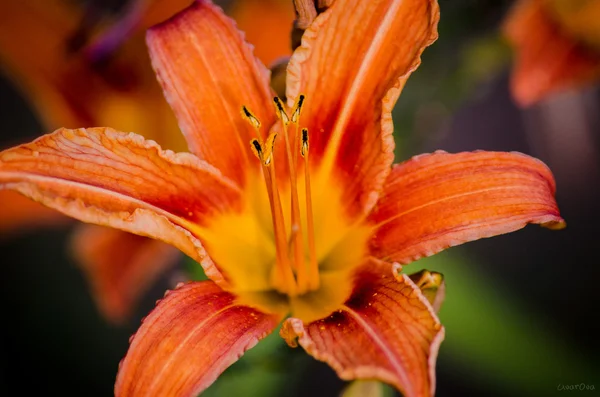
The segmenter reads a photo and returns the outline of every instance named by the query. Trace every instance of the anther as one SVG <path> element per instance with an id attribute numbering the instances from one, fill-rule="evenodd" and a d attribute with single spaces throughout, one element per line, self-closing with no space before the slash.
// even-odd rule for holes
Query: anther
<path id="1" fill-rule="evenodd" d="M 297 102 L 292 113 L 291 120 L 294 124 L 298 122 L 302 107 L 305 97 L 303 94 L 300 94 L 298 98 Z"/>
<path id="2" fill-rule="evenodd" d="M 242 110 L 242 114 L 243 118 L 251 124 L 255 129 L 259 129 L 261 125 L 261 123 L 259 119 L 251 113 L 247 107 L 243 105 Z"/>
<path id="3" fill-rule="evenodd" d="M 309 149 L 308 133 L 308 129 L 307 128 L 303 128 L 302 131 L 302 138 L 301 155 L 304 157 L 308 151 Z"/>
<path id="4" fill-rule="evenodd" d="M 265 166 L 269 166 L 272 160 L 274 148 L 275 139 L 277 138 L 277 133 L 271 133 L 267 138 L 267 139 L 265 143 L 265 151 L 263 157 L 263 163 Z"/>
<path id="5" fill-rule="evenodd" d="M 263 150 L 261 145 L 258 140 L 259 139 L 252 139 L 250 143 L 250 146 L 252 151 L 257 158 L 262 162 L 263 160 Z"/>
<path id="6" fill-rule="evenodd" d="M 274 97 L 273 100 L 276 106 L 277 113 L 279 117 L 285 125 L 289 124 L 290 120 L 279 97 Z"/>

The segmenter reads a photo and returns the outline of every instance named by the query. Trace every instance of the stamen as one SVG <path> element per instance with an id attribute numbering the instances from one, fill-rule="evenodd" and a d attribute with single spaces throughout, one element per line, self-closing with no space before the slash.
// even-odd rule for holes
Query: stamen
<path id="1" fill-rule="evenodd" d="M 318 288 L 320 284 L 315 244 L 314 223 L 309 163 L 309 140 L 308 129 L 302 129 L 299 138 L 300 122 L 300 117 L 305 96 L 300 95 L 293 109 L 291 119 L 287 114 L 283 103 L 277 96 L 273 99 L 277 114 L 281 121 L 287 157 L 290 181 L 291 199 L 291 234 L 288 242 L 280 195 L 278 190 L 274 154 L 274 145 L 278 134 L 274 132 L 267 137 L 266 141 L 262 141 L 260 131 L 261 123 L 246 106 L 242 106 L 242 115 L 253 127 L 257 133 L 257 138 L 250 140 L 251 150 L 263 166 L 263 174 L 268 194 L 273 223 L 276 253 L 276 265 L 271 273 L 273 288 L 292 297 Z M 304 159 L 306 206 L 308 236 L 308 264 L 304 256 L 303 239 L 297 182 L 297 157 L 298 151 Z M 292 146 L 287 126 L 292 122 L 295 126 Z M 293 258 L 289 257 L 290 250 L 293 254 Z"/>
<path id="2" fill-rule="evenodd" d="M 307 271 L 304 256 L 301 221 L 297 187 L 296 163 L 294 162 L 288 134 L 287 126 L 289 123 L 289 118 L 286 113 L 281 100 L 275 96 L 274 101 L 278 115 L 282 123 L 283 132 L 285 141 L 289 172 L 291 192 L 291 206 L 292 212 L 291 216 L 292 220 L 290 241 L 292 250 L 294 255 L 294 268 L 296 272 L 298 288 L 298 292 L 302 293 L 306 291 L 307 281 Z"/>
<path id="3" fill-rule="evenodd" d="M 319 286 L 320 281 L 319 279 L 318 264 L 316 256 L 315 240 L 314 235 L 314 221 L 312 203 L 312 197 L 310 180 L 309 159 L 309 148 L 308 129 L 304 128 L 302 130 L 302 139 L 301 154 L 304 159 L 306 196 L 307 225 L 309 252 L 308 286 L 308 290 L 316 290 Z"/>
<path id="4" fill-rule="evenodd" d="M 286 241 L 286 231 L 279 193 L 277 188 L 273 153 L 273 149 L 277 133 L 271 133 L 263 146 L 258 139 L 252 139 L 250 143 L 251 150 L 259 160 L 263 166 L 263 174 L 268 194 L 274 229 L 276 250 L 276 265 L 273 275 L 273 283 L 276 289 L 291 296 L 295 296 L 297 292 L 296 280 L 289 262 Z M 247 121 L 255 128 L 260 138 L 260 121 L 248 110 L 246 106 L 242 106 L 242 114 Z"/>

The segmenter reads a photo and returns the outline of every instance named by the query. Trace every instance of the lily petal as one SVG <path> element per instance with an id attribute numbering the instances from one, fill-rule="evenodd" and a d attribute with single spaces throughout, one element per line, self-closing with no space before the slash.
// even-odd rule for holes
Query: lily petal
<path id="1" fill-rule="evenodd" d="M 222 171 L 225 175 L 242 185 L 248 167 L 258 167 L 258 162 L 253 159 L 249 146 L 250 140 L 256 136 L 256 131 L 242 117 L 241 109 L 245 104 L 267 128 L 274 122 L 276 116 L 271 101 L 268 70 L 256 59 L 232 20 L 225 16 L 221 9 L 206 0 L 197 0 L 193 5 L 170 20 L 149 30 L 147 34 L 147 41 L 152 62 L 167 99 L 175 113 L 181 129 L 186 137 L 190 150 Z"/>
<path id="2" fill-rule="evenodd" d="M 516 53 L 515 65 L 511 77 L 511 90 L 514 98 L 522 106 L 529 106 L 553 93 L 581 86 L 600 77 L 600 54 L 596 54 L 570 36 L 566 35 L 564 31 L 552 17 L 549 10 L 545 9 L 547 2 L 536 0 L 522 0 L 517 4 L 509 15 L 503 27 L 504 34 L 510 41 Z"/>
<path id="3" fill-rule="evenodd" d="M 600 24 L 597 23 L 600 18 L 600 2 L 593 0 L 585 0 L 574 3 L 568 0 L 547 0 L 546 5 L 550 10 L 551 14 L 565 30 L 568 34 L 583 42 L 590 47 L 600 50 Z"/>
<path id="4" fill-rule="evenodd" d="M 133 338 L 128 352 L 120 366 L 115 387 L 116 397 L 135 396 L 196 396 L 214 382 L 218 376 L 247 350 L 251 348 L 261 339 L 273 331 L 281 319 L 279 315 L 265 314 L 251 308 L 236 303 L 235 296 L 222 290 L 215 284 L 209 281 L 189 283 L 167 293 L 145 320 Z"/>
<path id="5" fill-rule="evenodd" d="M 180 151 L 186 147 L 172 112 L 165 100 L 150 64 L 143 38 L 139 36 L 127 41 L 121 51 L 111 55 L 110 59 L 101 64 L 92 62 L 83 52 L 72 52 L 68 44 L 82 19 L 82 7 L 77 7 L 63 0 L 32 0 L 15 5 L 12 1 L 0 1 L 0 57 L 3 68 L 37 110 L 48 131 L 61 127 L 75 128 L 85 126 L 110 125 L 114 128 L 125 131 L 143 131 L 146 137 L 157 141 L 164 147 Z"/>
<path id="6" fill-rule="evenodd" d="M 0 237 L 10 236 L 13 233 L 17 233 L 30 227 L 36 227 L 50 225 L 55 225 L 61 223 L 66 223 L 69 219 L 58 212 L 37 203 L 15 192 L 3 190 L 0 190 Z"/>
<path id="7" fill-rule="evenodd" d="M 435 390 L 435 363 L 439 346 L 444 336 L 444 330 L 425 297 L 408 276 L 397 274 L 398 265 L 393 272 L 390 264 L 386 273 L 365 269 L 357 278 L 358 282 L 352 295 L 345 305 L 328 317 L 305 325 L 298 319 L 287 319 L 280 333 L 292 347 L 298 342 L 306 351 L 317 359 L 328 363 L 342 379 L 376 379 L 392 384 L 407 397 L 432 396 Z"/>
<path id="8" fill-rule="evenodd" d="M 272 63 L 283 57 L 291 55 L 289 32 L 292 28 L 294 16 L 294 10 L 291 1 L 269 0 L 245 0 L 240 2 L 233 2 L 230 13 L 240 29 L 243 31 L 248 42 L 254 46 L 254 54 L 266 65 L 271 66 Z"/>
<path id="9" fill-rule="evenodd" d="M 72 126 L 81 121 L 89 122 L 92 116 L 88 110 L 88 95 L 83 95 L 79 78 L 86 79 L 88 83 L 86 90 L 94 93 L 103 88 L 96 73 L 85 73 L 87 68 L 79 62 L 72 62 L 72 58 L 66 57 L 68 36 L 77 29 L 77 22 L 80 16 L 75 10 L 64 6 L 61 1 L 33 1 L 17 5 L 9 1 L 0 1 L 0 57 L 2 61 L 3 71 L 9 74 L 12 80 L 17 82 L 19 88 L 23 89 L 35 106 L 46 124 L 58 126 Z M 67 73 L 71 74 L 68 85 L 65 78 Z M 76 93 L 80 96 L 70 96 Z"/>
<path id="10" fill-rule="evenodd" d="M 394 144 L 391 111 L 410 73 L 418 67 L 423 49 L 437 39 L 438 6 L 436 0 L 402 0 L 348 1 L 338 0 L 326 11 L 320 15 L 304 33 L 301 46 L 294 53 L 288 66 L 287 97 L 291 106 L 301 93 L 306 95 L 306 103 L 302 115 L 302 124 L 309 129 L 310 137 L 311 157 L 323 160 L 325 172 L 335 169 L 347 184 L 347 202 L 357 206 L 355 210 L 367 212 L 375 203 L 393 161 Z"/>
<path id="11" fill-rule="evenodd" d="M 120 323 L 126 320 L 140 297 L 165 270 L 173 265 L 178 257 L 178 251 L 173 247 L 160 241 L 128 233 L 124 233 L 120 230 L 92 225 L 84 225 L 73 235 L 72 248 L 78 264 L 82 266 L 92 287 L 94 297 L 99 309 L 106 319 L 114 323 Z"/>
<path id="12" fill-rule="evenodd" d="M 156 143 L 133 133 L 127 134 L 107 128 L 92 128 L 75 130 L 61 129 L 40 138 L 29 144 L 18 146 L 0 153 L 0 187 L 16 190 L 33 199 L 82 221 L 116 228 L 136 234 L 155 238 L 173 245 L 203 265 L 209 277 L 216 281 L 222 280 L 222 276 L 207 257 L 199 241 L 190 231 L 196 223 L 201 224 L 208 214 L 230 209 L 239 202 L 239 189 L 212 167 L 188 153 L 176 154 L 170 151 L 162 151 Z"/>
<path id="13" fill-rule="evenodd" d="M 114 24 L 107 29 L 86 48 L 86 52 L 90 54 L 94 59 L 103 59 L 112 53 L 127 40 L 133 35 L 145 30 L 159 23 L 163 22 L 191 4 L 194 0 L 172 0 L 167 2 L 160 0 L 131 0 L 125 5 L 125 9 Z"/>
<path id="14" fill-rule="evenodd" d="M 529 223 L 537 223 L 552 229 L 565 227 L 555 200 L 555 182 L 549 169 L 541 161 L 521 153 L 487 152 L 480 151 L 455 154 L 440 152 L 418 156 L 394 167 L 375 210 L 368 218 L 377 226 L 371 245 L 373 255 L 380 258 L 405 264 L 456 245 L 481 238 L 511 232 L 522 228 Z"/>

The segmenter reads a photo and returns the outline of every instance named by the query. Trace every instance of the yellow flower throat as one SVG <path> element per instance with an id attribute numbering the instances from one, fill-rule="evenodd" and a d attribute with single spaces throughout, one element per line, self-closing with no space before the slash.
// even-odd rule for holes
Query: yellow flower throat
<path id="1" fill-rule="evenodd" d="M 291 311 L 293 315 L 307 321 L 327 316 L 349 297 L 352 287 L 352 271 L 364 260 L 370 230 L 366 225 L 358 224 L 346 214 L 342 201 L 342 184 L 329 172 L 318 170 L 311 181 L 311 168 L 309 162 L 309 131 L 300 127 L 300 116 L 304 98 L 301 94 L 289 118 L 279 98 L 274 98 L 275 108 L 280 119 L 290 180 L 277 179 L 274 151 L 278 133 L 272 132 L 263 143 L 258 137 L 250 141 L 250 149 L 261 163 L 262 173 L 253 172 L 248 176 L 242 210 L 225 214 L 218 214 L 197 230 L 209 255 L 224 272 L 231 285 L 230 289 L 245 303 L 268 311 Z M 245 106 L 241 114 L 259 132 L 261 123 Z M 287 131 L 290 124 L 294 126 L 293 131 Z"/>

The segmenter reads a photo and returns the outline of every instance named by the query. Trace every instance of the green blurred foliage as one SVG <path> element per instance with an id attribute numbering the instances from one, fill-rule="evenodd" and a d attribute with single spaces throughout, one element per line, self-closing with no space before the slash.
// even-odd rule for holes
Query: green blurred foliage
<path id="1" fill-rule="evenodd" d="M 462 376 L 468 376 L 474 382 L 478 382 L 490 388 L 505 390 L 506 395 L 548 396 L 556 393 L 558 384 L 578 384 L 582 382 L 600 385 L 600 365 L 574 353 L 567 339 L 561 337 L 530 309 L 525 302 L 515 301 L 502 287 L 473 270 L 483 265 L 472 261 L 466 254 L 464 249 L 447 251 L 406 266 L 404 270 L 409 273 L 423 269 L 439 271 L 444 274 L 446 283 L 446 299 L 440 311 L 440 318 L 446 329 L 446 336 L 441 348 L 439 359 L 441 363 L 451 361 L 453 365 L 461 367 Z"/>

